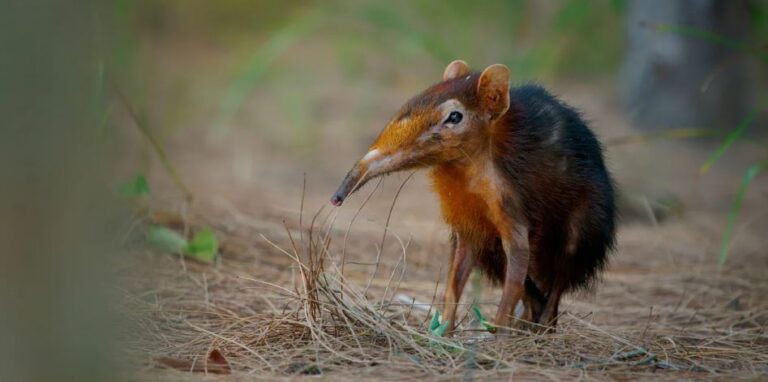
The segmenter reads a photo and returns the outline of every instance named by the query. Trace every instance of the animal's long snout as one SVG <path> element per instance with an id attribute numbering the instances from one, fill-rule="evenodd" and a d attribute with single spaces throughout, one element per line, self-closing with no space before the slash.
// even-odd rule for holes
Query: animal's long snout
<path id="1" fill-rule="evenodd" d="M 368 180 L 372 177 L 378 175 L 375 170 L 369 174 L 369 170 L 378 168 L 376 161 L 382 158 L 381 152 L 377 149 L 372 149 L 362 158 L 356 163 L 348 173 L 337 190 L 329 201 L 335 206 L 340 206 L 348 196 L 362 186 Z"/>
<path id="2" fill-rule="evenodd" d="M 349 195 L 361 186 L 360 182 L 363 174 L 360 165 L 356 164 L 348 173 L 337 190 L 330 199 L 330 202 L 335 206 L 340 206 Z"/>
<path id="3" fill-rule="evenodd" d="M 340 206 L 348 196 L 356 191 L 360 188 L 367 182 L 372 179 L 385 174 L 412 166 L 414 162 L 410 160 L 410 156 L 399 153 L 383 153 L 377 149 L 372 149 L 359 161 L 354 165 L 330 200 L 334 206 Z"/>

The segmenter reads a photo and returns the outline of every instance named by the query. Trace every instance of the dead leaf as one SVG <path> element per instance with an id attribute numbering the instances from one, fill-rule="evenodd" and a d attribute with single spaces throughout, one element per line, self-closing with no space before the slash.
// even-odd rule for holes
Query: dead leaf
<path id="1" fill-rule="evenodd" d="M 210 353 L 207 360 L 206 366 L 209 373 L 220 374 L 231 374 L 231 368 L 228 362 L 221 352 L 217 349 L 213 349 Z"/>
<path id="2" fill-rule="evenodd" d="M 186 371 L 213 374 L 231 374 L 231 368 L 228 362 L 221 352 L 217 349 L 213 349 L 209 354 L 206 360 L 202 365 L 199 363 L 193 363 L 192 361 L 166 357 L 157 358 L 156 362 L 166 367 L 182 371 Z"/>

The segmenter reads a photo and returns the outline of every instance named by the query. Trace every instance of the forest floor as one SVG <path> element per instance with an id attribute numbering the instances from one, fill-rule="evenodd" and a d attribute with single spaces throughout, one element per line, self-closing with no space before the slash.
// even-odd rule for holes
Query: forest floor
<path id="1" fill-rule="evenodd" d="M 557 332 L 538 334 L 521 331 L 504 336 L 485 335 L 477 324 L 470 306 L 478 306 L 485 316 L 493 316 L 500 290 L 476 279 L 464 294 L 459 332 L 451 338 L 431 337 L 429 327 L 432 309 L 440 309 L 448 256 L 448 230 L 441 221 L 424 172 L 388 176 L 378 188 L 373 181 L 339 209 L 329 206 L 328 197 L 367 143 L 344 141 L 344 137 L 328 137 L 313 155 L 303 156 L 271 148 L 257 131 L 238 130 L 212 140 L 204 130 L 192 128 L 170 138 L 167 150 L 195 196 L 193 205 L 183 200 L 159 165 L 150 172 L 152 220 L 180 229 L 213 228 L 221 242 L 220 256 L 212 266 L 139 247 L 120 265 L 125 283 L 125 312 L 130 330 L 125 347 L 137 364 L 136 380 L 233 380 L 303 378 L 323 380 L 394 379 L 650 379 L 654 380 L 768 378 L 768 277 L 766 181 L 759 178 L 748 193 L 726 264 L 718 269 L 718 253 L 729 207 L 748 162 L 758 150 L 746 144 L 734 149 L 705 176 L 697 173 L 713 146 L 704 142 L 657 142 L 608 146 L 608 162 L 621 187 L 624 213 L 618 236 L 618 248 L 595 291 L 565 296 Z M 585 111 L 604 141 L 637 133 L 630 129 L 604 92 L 575 87 L 558 90 Z M 229 376 L 199 372 L 214 348 L 227 359 Z"/>

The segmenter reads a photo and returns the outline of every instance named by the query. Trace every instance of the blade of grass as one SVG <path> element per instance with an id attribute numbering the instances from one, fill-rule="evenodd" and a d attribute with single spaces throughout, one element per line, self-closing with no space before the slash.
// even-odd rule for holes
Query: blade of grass
<path id="1" fill-rule="evenodd" d="M 736 198 L 732 204 L 728 216 L 728 220 L 726 228 L 723 234 L 719 257 L 719 267 L 723 266 L 727 258 L 736 221 L 740 213 L 747 189 L 759 172 L 768 166 L 768 160 L 757 163 L 748 168 L 741 182 Z"/>
<path id="2" fill-rule="evenodd" d="M 723 46 L 749 55 L 768 64 L 768 51 L 759 47 L 755 47 L 747 43 L 737 40 L 709 31 L 691 27 L 661 23 L 645 23 L 645 25 L 657 31 L 665 33 L 672 33 L 687 37 L 699 39 L 715 44 Z"/>
<path id="3" fill-rule="evenodd" d="M 672 140 L 698 138 L 719 137 L 726 136 L 723 132 L 715 129 L 695 128 L 671 128 L 657 133 L 634 135 L 621 136 L 606 140 L 605 143 L 608 146 L 615 146 L 631 144 L 643 144 L 661 140 Z"/>
<path id="4" fill-rule="evenodd" d="M 249 95 L 251 91 L 273 63 L 285 52 L 303 38 L 316 29 L 317 19 L 314 14 L 310 13 L 295 19 L 272 33 L 269 39 L 254 52 L 245 70 L 233 80 L 222 101 L 217 126 L 222 127 L 227 127 Z"/>
<path id="5" fill-rule="evenodd" d="M 717 160 L 724 155 L 725 152 L 729 149 L 732 144 L 742 137 L 747 128 L 752 124 L 759 114 L 759 113 L 768 103 L 768 95 L 761 100 L 760 104 L 749 113 L 746 118 L 743 119 L 736 128 L 727 135 L 723 143 L 719 146 L 717 150 L 711 154 L 707 161 L 701 166 L 699 171 L 702 175 L 707 173 Z"/>
<path id="6" fill-rule="evenodd" d="M 446 62 L 455 58 L 455 54 L 454 49 L 441 38 L 418 28 L 414 23 L 407 19 L 402 12 L 398 12 L 386 6 L 371 6 L 364 9 L 360 17 L 376 27 L 389 32 L 396 38 L 394 42 L 401 45 L 409 45 L 419 49 L 441 62 Z M 457 28 L 463 26 L 457 25 Z"/>
<path id="7" fill-rule="evenodd" d="M 113 90 L 123 104 L 126 110 L 136 126 L 151 145 L 158 156 L 163 166 L 170 175 L 176 185 L 185 196 L 188 202 L 192 200 L 192 194 L 190 190 L 185 184 L 176 168 L 171 162 L 162 145 L 156 138 L 150 130 L 145 120 L 139 116 L 125 95 L 120 91 L 118 87 L 113 85 Z"/>

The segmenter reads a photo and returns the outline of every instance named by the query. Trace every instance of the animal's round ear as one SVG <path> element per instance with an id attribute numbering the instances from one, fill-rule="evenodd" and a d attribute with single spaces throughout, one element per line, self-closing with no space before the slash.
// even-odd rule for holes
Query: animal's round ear
<path id="1" fill-rule="evenodd" d="M 449 64 L 445 69 L 443 75 L 443 80 L 448 80 L 462 76 L 468 74 L 470 70 L 467 63 L 462 60 L 455 60 Z"/>
<path id="2" fill-rule="evenodd" d="M 486 68 L 482 73 L 478 81 L 477 89 L 480 105 L 495 118 L 506 112 L 509 107 L 510 100 L 509 93 L 510 70 L 507 66 L 500 64 L 495 64 Z"/>

